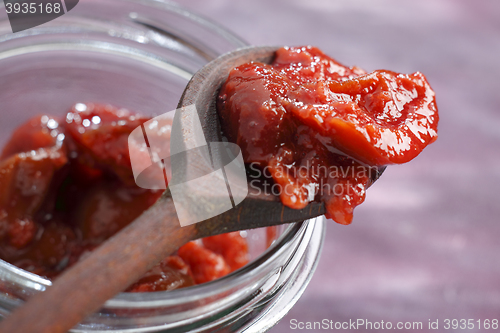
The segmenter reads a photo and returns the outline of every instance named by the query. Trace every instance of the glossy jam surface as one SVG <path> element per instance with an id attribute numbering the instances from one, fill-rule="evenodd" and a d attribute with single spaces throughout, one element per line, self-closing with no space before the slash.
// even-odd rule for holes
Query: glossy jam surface
<path id="1" fill-rule="evenodd" d="M 234 68 L 230 73 L 219 94 L 218 107 L 224 133 L 230 141 L 237 143 L 242 149 L 245 162 L 271 176 L 278 189 L 282 202 L 289 207 L 301 209 L 314 200 L 325 201 L 328 216 L 340 223 L 347 224 L 351 222 L 353 208 L 363 202 L 373 167 L 407 162 L 415 157 L 429 144 L 436 140 L 438 117 L 434 94 L 422 73 L 404 74 L 381 70 L 368 74 L 359 68 L 343 66 L 314 47 L 287 47 L 277 50 L 273 64 L 249 63 Z"/>
<path id="2" fill-rule="evenodd" d="M 52 279 L 72 265 L 136 218 L 159 198 L 162 192 L 143 189 L 136 186 L 133 178 L 128 148 L 128 137 L 132 130 L 149 119 L 113 106 L 78 103 L 61 120 L 47 115 L 35 117 L 15 130 L 0 156 L 0 258 L 24 269 Z M 170 290 L 213 280 L 241 267 L 248 262 L 248 249 L 246 241 L 238 232 L 212 237 L 184 245 L 176 255 L 167 257 L 127 290 L 132 292 Z"/>

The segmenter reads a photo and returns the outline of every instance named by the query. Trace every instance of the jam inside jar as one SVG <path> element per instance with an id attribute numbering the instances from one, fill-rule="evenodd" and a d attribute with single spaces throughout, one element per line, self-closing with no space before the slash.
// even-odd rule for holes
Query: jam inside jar
<path id="1" fill-rule="evenodd" d="M 140 188 L 135 184 L 130 162 L 129 149 L 144 149 L 148 147 L 128 146 L 130 132 L 150 119 L 137 113 L 107 105 L 78 103 L 61 119 L 46 115 L 34 117 L 14 131 L 0 156 L 0 257 L 5 260 L 23 269 L 52 279 L 76 263 L 87 254 L 130 223 L 157 201 L 163 191 Z M 126 290 L 132 292 L 166 291 L 212 281 L 240 268 L 248 263 L 248 245 L 246 239 L 237 232 L 204 238 L 198 242 L 190 242 L 179 249 L 177 254 L 167 257 Z M 169 141 L 170 132 L 166 130 L 161 133 L 166 145 Z M 172 123 L 165 128 L 172 129 Z"/>

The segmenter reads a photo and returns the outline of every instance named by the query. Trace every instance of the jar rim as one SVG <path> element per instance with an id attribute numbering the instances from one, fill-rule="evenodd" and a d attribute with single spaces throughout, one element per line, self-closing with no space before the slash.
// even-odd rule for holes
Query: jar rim
<path id="1" fill-rule="evenodd" d="M 183 302 L 209 297 L 231 289 L 247 280 L 252 276 L 266 271 L 267 267 L 272 264 L 274 257 L 279 256 L 289 242 L 306 227 L 309 221 L 304 221 L 288 225 L 281 235 L 262 253 L 246 265 L 239 269 L 227 275 L 212 281 L 205 283 L 184 288 L 167 291 L 161 291 L 141 293 L 122 292 L 106 302 L 103 307 L 110 308 L 148 308 L 160 306 L 170 306 L 176 304 L 176 300 L 182 299 Z M 0 279 L 6 278 L 10 281 L 16 282 L 25 287 L 38 291 L 43 291 L 47 287 L 51 286 L 51 281 L 34 273 L 27 271 L 5 261 L 0 259 Z"/>
<path id="2" fill-rule="evenodd" d="M 169 291 L 163 291 L 144 293 L 141 296 L 147 299 L 140 299 L 135 295 L 138 293 L 120 293 L 114 298 L 105 303 L 105 307 L 122 308 L 146 307 L 155 306 L 163 306 L 175 304 L 175 300 L 181 299 L 185 302 L 202 298 L 206 298 L 232 289 L 247 280 L 252 276 L 258 275 L 265 272 L 268 267 L 272 264 L 273 258 L 280 255 L 285 249 L 287 244 L 306 227 L 308 222 L 303 222 L 293 223 L 288 226 L 273 244 L 256 258 L 241 268 L 229 274 L 215 280 L 201 284 Z"/>

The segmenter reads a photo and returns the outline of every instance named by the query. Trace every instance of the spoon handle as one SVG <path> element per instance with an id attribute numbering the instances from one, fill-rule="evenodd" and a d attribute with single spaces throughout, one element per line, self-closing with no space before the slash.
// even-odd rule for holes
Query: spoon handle
<path id="1" fill-rule="evenodd" d="M 89 257 L 74 266 L 54 281 L 53 285 L 46 290 L 33 296 L 29 300 L 0 323 L 0 332 L 21 332 L 25 333 L 38 332 L 51 333 L 66 332 L 83 319 L 100 308 L 104 302 L 123 290 L 140 278 L 155 264 L 187 242 L 196 238 L 197 232 L 193 226 L 180 227 L 172 198 L 168 195 L 164 194 L 157 203 L 132 223 L 91 253 Z"/>

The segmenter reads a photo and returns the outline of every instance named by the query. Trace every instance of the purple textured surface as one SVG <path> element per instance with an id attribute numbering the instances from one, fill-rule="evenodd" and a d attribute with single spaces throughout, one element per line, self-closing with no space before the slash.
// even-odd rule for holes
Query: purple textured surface
<path id="1" fill-rule="evenodd" d="M 271 332 L 276 333 L 292 331 L 291 320 L 306 322 L 326 319 L 338 322 L 361 319 L 376 322 L 422 322 L 424 329 L 411 331 L 428 332 L 428 322 L 439 320 L 439 331 L 445 331 L 445 319 L 474 319 L 474 327 L 457 332 L 500 331 L 483 329 L 483 319 L 500 319 L 500 201 L 497 192 L 500 185 L 500 74 L 500 1 L 436 0 L 415 1 L 387 0 L 376 1 L 368 0 L 300 0 L 286 1 L 184 0 L 182 5 L 223 25 L 254 45 L 316 45 L 345 65 L 357 65 L 367 70 L 382 68 L 406 73 L 422 71 L 436 92 L 440 116 L 439 139 L 408 165 L 390 167 L 378 183 L 368 191 L 366 202 L 356 210 L 353 224 L 346 227 L 331 222 L 328 226 L 326 242 L 317 271 L 303 296 L 291 311 Z M 357 331 L 377 331 L 360 327 Z"/>

